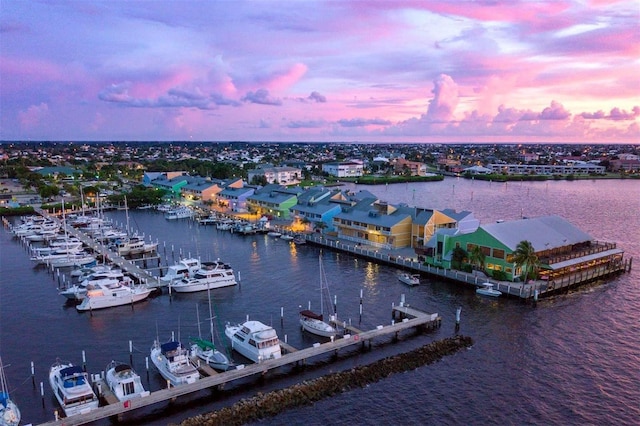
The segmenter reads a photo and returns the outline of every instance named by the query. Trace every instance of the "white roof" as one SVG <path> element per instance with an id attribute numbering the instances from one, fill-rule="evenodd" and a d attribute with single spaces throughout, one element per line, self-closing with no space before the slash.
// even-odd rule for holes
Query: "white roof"
<path id="1" fill-rule="evenodd" d="M 553 215 L 549 216 L 497 223 L 481 226 L 485 231 L 504 244 L 512 250 L 515 250 L 518 243 L 524 240 L 530 241 L 536 252 L 594 240 L 590 235 L 582 231 L 561 217 Z"/>

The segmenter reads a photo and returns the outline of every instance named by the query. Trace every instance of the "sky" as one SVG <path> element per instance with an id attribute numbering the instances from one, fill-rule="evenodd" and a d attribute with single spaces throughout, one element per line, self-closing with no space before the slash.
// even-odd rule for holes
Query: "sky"
<path id="1" fill-rule="evenodd" d="M 640 2 L 636 0 L 437 0 L 350 0 L 250 0 L 112 0 L 106 1 L 0 0 L 0 140 L 93 141 L 226 141 L 427 143 L 518 142 L 640 143 Z"/>

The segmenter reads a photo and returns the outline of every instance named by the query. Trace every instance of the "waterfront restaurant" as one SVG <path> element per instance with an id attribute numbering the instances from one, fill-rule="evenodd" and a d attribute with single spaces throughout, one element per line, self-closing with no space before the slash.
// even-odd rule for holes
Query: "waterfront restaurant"
<path id="1" fill-rule="evenodd" d="M 522 241 L 530 241 L 540 262 L 539 279 L 554 280 L 575 272 L 586 269 L 618 264 L 622 263 L 623 251 L 617 248 L 615 244 L 595 241 L 590 235 L 582 231 L 561 217 L 553 215 L 543 217 L 493 223 L 479 226 L 475 231 L 464 233 L 449 229 L 437 231 L 427 245 L 431 249 L 426 252 L 426 262 L 434 266 L 451 269 L 453 251 L 457 246 L 469 253 L 477 245 L 485 256 L 483 268 L 489 275 L 496 271 L 502 271 L 508 280 L 519 281 L 523 273 L 522 269 L 514 263 L 514 253 L 518 244 Z"/>
<path id="2" fill-rule="evenodd" d="M 270 215 L 277 218 L 286 219 L 290 218 L 290 208 L 294 206 L 297 202 L 297 197 L 303 192 L 303 188 L 297 187 L 287 188 L 278 184 L 269 184 L 255 191 L 254 194 L 247 198 L 247 207 L 250 212 L 262 215 Z"/>

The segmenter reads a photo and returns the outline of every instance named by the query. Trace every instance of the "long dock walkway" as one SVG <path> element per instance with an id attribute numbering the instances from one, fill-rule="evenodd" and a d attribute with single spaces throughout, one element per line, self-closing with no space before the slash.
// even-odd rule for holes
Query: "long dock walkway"
<path id="1" fill-rule="evenodd" d="M 288 352 L 278 359 L 270 359 L 257 364 L 242 365 L 235 369 L 215 374 L 207 375 L 194 383 L 151 392 L 148 396 L 124 402 L 120 401 L 97 408 L 87 413 L 43 423 L 46 426 L 67 426 L 80 425 L 112 416 L 117 416 L 130 411 L 158 403 L 169 401 L 175 398 L 206 389 L 217 387 L 221 388 L 227 383 L 254 375 L 264 375 L 270 370 L 300 362 L 305 363 L 309 358 L 332 353 L 336 353 L 341 349 L 369 343 L 374 339 L 397 334 L 403 331 L 414 328 L 435 327 L 440 326 L 440 317 L 436 314 L 429 314 L 412 308 L 406 312 L 410 312 L 416 316 L 388 325 L 380 325 L 374 329 L 315 345 L 311 347 Z"/>
<path id="2" fill-rule="evenodd" d="M 127 273 L 140 283 L 155 283 L 159 279 L 148 272 L 148 271 L 140 267 L 133 262 L 114 252 L 108 249 L 105 245 L 73 227 L 65 224 L 58 217 L 40 209 L 36 209 L 37 213 L 47 218 L 56 222 L 62 226 L 66 227 L 65 231 L 70 235 L 75 237 L 82 241 L 84 245 L 90 249 L 95 253 L 105 256 L 105 261 L 108 260 L 123 271 Z"/>

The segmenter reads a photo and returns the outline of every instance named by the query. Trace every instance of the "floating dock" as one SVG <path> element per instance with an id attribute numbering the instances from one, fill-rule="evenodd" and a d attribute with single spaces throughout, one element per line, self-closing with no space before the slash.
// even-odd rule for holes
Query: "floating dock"
<path id="1" fill-rule="evenodd" d="M 202 378 L 191 384 L 187 384 L 151 392 L 148 396 L 127 401 L 118 401 L 111 398 L 102 397 L 102 402 L 111 402 L 84 414 L 63 418 L 42 424 L 48 426 L 56 426 L 63 425 L 67 426 L 80 425 L 113 416 L 118 416 L 136 409 L 159 403 L 166 402 L 185 395 L 214 387 L 221 388 L 226 384 L 236 380 L 255 375 L 264 375 L 271 370 L 285 366 L 300 363 L 305 363 L 308 359 L 323 355 L 335 353 L 342 349 L 360 345 L 364 348 L 367 344 L 371 347 L 371 341 L 378 338 L 389 336 L 397 337 L 399 333 L 411 329 L 432 329 L 440 326 L 441 318 L 436 314 L 428 313 L 407 306 L 402 303 L 397 307 L 393 307 L 393 317 L 398 313 L 402 316 L 400 321 L 394 321 L 389 325 L 379 325 L 374 330 L 363 331 L 356 334 L 346 334 L 340 338 L 303 349 L 288 348 L 280 359 L 270 359 L 257 364 L 240 365 L 235 369 L 223 372 L 211 372 L 207 369 L 201 370 Z"/>

